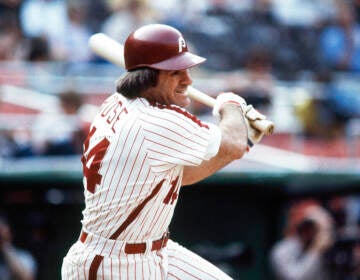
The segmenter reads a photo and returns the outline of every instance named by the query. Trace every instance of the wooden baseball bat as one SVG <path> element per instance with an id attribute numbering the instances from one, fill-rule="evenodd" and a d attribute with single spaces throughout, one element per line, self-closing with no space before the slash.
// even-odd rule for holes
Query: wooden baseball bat
<path id="1" fill-rule="evenodd" d="M 94 53 L 112 63 L 123 68 L 125 67 L 124 54 L 124 46 L 112 38 L 103 33 L 94 33 L 89 39 L 88 43 L 90 48 Z M 187 90 L 187 94 L 189 97 L 210 107 L 213 107 L 215 103 L 215 99 L 201 91 L 191 86 L 189 86 Z M 272 121 L 264 119 L 266 120 L 257 120 L 252 123 L 253 126 L 260 131 L 265 133 L 267 135 L 271 135 L 274 130 L 274 124 Z"/>

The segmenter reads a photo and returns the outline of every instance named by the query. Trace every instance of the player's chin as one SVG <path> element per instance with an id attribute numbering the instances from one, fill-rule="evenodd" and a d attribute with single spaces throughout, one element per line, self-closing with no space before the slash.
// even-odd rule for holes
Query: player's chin
<path id="1" fill-rule="evenodd" d="M 184 93 L 175 93 L 175 104 L 181 107 L 186 107 L 190 105 L 191 101 L 191 99 Z"/>

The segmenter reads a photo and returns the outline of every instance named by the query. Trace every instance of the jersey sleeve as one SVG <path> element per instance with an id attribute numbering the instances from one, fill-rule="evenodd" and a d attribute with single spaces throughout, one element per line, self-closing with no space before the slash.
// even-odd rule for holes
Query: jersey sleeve
<path id="1" fill-rule="evenodd" d="M 221 140 L 221 134 L 219 128 L 213 124 L 202 122 L 193 115 L 188 112 L 176 107 L 176 109 L 162 109 L 156 108 L 143 115 L 143 129 L 148 156 L 152 169 L 156 172 L 162 172 L 171 168 L 175 165 L 191 166 L 200 165 L 202 161 L 209 159 L 217 154 Z"/>

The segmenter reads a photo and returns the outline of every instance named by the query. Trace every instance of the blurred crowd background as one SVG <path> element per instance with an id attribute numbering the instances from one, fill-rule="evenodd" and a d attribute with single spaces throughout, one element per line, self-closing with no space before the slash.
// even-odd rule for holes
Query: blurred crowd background
<path id="1" fill-rule="evenodd" d="M 350 147 L 344 140 L 344 136 L 353 141 L 360 133 L 359 123 L 360 109 L 359 90 L 360 51 L 359 0 L 318 0 L 314 1 L 252 0 L 233 1 L 227 0 L 175 1 L 117 0 L 109 1 L 61 0 L 43 1 L 37 0 L 15 1 L 5 0 L 0 2 L 0 82 L 4 85 L 30 89 L 41 95 L 25 102 L 21 97 L 23 91 L 3 86 L 2 91 L 0 114 L 9 113 L 35 113 L 60 109 L 58 101 L 50 98 L 66 91 L 72 91 L 81 96 L 81 102 L 87 105 L 97 105 L 113 88 L 109 81 L 113 81 L 123 72 L 95 55 L 88 47 L 88 40 L 92 33 L 102 32 L 123 43 L 130 30 L 147 23 L 156 22 L 169 24 L 181 30 L 194 51 L 207 58 L 207 62 L 193 72 L 195 85 L 207 93 L 215 95 L 220 91 L 230 90 L 239 94 L 276 122 L 279 137 L 271 141 L 285 148 L 307 153 L 324 153 L 330 156 L 340 156 L 359 155 L 359 147 L 356 142 Z M 29 134 L 17 131 L 6 135 L 13 144 L 23 144 L 36 134 L 35 129 Z M 209 114 L 209 109 L 196 102 L 192 109 L 195 114 Z M 25 155 L 24 151 L 12 151 L 13 146 L 0 152 L 5 155 Z M 8 130 L 20 118 L 16 118 L 1 125 Z M 296 146 L 287 133 L 303 140 Z M 328 142 L 332 144 L 332 149 L 325 148 Z M 28 108 L 13 108 L 25 104 Z M 36 148 L 29 152 L 38 153 Z M 93 111 L 85 111 L 86 116 Z"/>
<path id="2" fill-rule="evenodd" d="M 9 215 L 16 241 L 31 252 L 38 264 L 36 269 L 37 279 L 47 279 L 48 267 L 55 266 L 47 256 L 50 249 L 58 253 L 58 262 L 62 253 L 61 237 L 57 234 L 57 220 L 65 221 L 74 204 L 79 218 L 82 202 L 80 185 L 76 191 L 63 192 L 59 186 L 66 185 L 67 179 L 61 184 L 48 184 L 47 179 L 41 181 L 38 193 L 28 189 L 33 178 L 53 166 L 60 166 L 71 179 L 73 168 L 80 168 L 79 156 L 82 150 L 82 143 L 97 107 L 115 89 L 115 80 L 125 71 L 95 55 L 88 47 L 88 39 L 93 33 L 102 32 L 123 43 L 130 31 L 146 23 L 164 23 L 174 26 L 182 32 L 192 51 L 208 59 L 202 66 L 191 70 L 195 87 L 213 96 L 222 91 L 232 91 L 240 95 L 276 123 L 275 135 L 264 137 L 262 144 L 279 149 L 323 159 L 322 165 L 329 168 L 329 162 L 351 178 L 352 186 L 360 184 L 357 176 L 360 172 L 360 2 L 356 0 L 153 0 L 1 0 L 0 5 L 0 165 L 2 169 L 0 197 L 0 209 Z M 332 242 L 342 249 L 328 254 L 327 261 L 339 269 L 331 274 L 341 279 L 360 279 L 359 245 L 360 201 L 358 190 L 317 193 L 315 184 L 308 188 L 315 191 L 291 198 L 281 195 L 272 200 L 275 221 L 270 230 L 271 236 L 264 237 L 265 259 L 276 240 L 280 238 L 287 219 L 285 213 L 298 200 L 315 197 L 332 218 L 339 237 Z M 252 260 L 246 247 L 216 247 L 199 243 L 195 249 L 236 275 L 238 266 L 249 270 Z M 211 109 L 194 101 L 189 110 L 203 119 L 211 118 Z M 70 244 L 80 226 L 79 221 L 73 221 L 73 232 L 66 231 L 66 244 Z M 33 207 L 39 201 L 62 208 L 57 210 Z M 256 275 L 250 279 L 274 279 L 275 273 Z M 261 270 L 277 271 L 269 262 L 263 260 Z M 0 255 L 0 272 L 5 258 Z M 335 250 L 330 243 L 322 248 Z M 232 185 L 245 185 L 232 180 Z M 310 278 L 284 278 L 280 279 L 318 279 Z M 325 182 L 329 188 L 335 182 Z M 70 162 L 65 159 L 76 159 Z"/>

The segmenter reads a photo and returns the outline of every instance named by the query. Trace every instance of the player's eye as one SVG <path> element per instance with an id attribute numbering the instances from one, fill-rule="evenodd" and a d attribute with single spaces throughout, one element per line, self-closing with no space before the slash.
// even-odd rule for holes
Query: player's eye
<path id="1" fill-rule="evenodd" d="M 175 71 L 171 71 L 170 74 L 171 76 L 175 76 L 180 74 L 180 71 L 176 70 Z"/>

